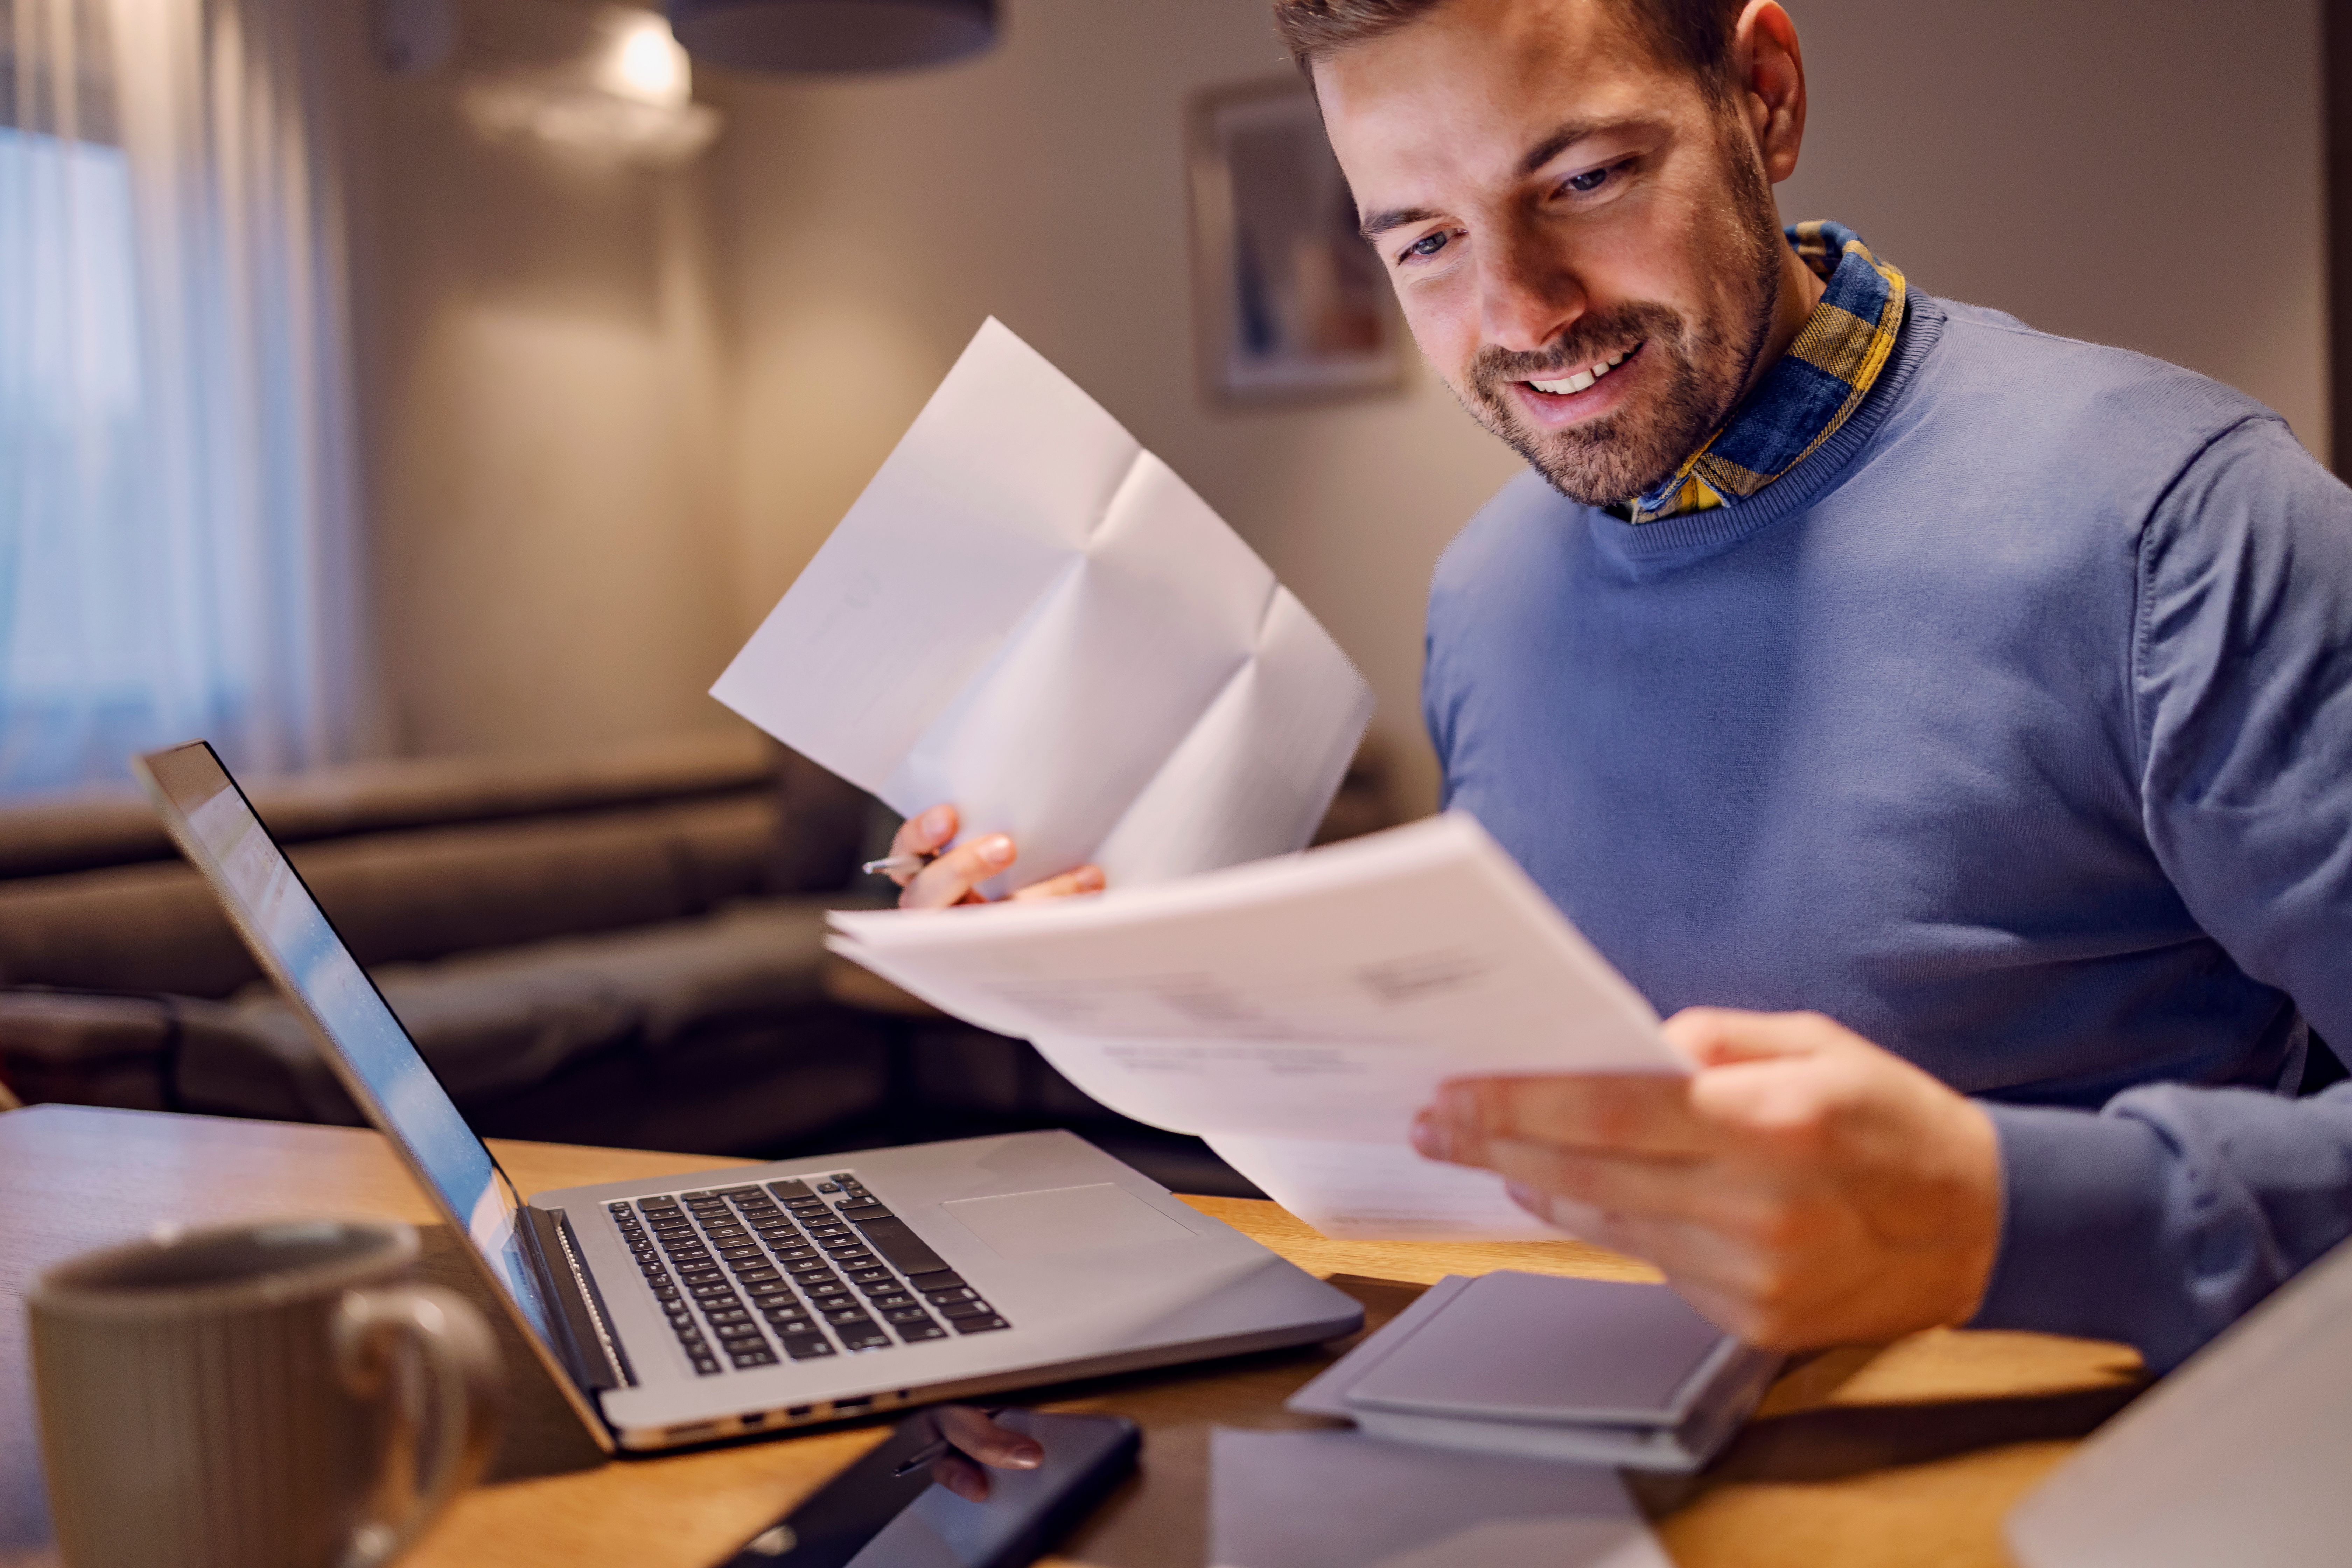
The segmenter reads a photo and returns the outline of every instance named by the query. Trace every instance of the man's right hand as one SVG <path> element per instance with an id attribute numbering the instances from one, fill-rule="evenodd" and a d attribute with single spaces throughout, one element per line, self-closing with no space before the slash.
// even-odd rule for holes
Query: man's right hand
<path id="1" fill-rule="evenodd" d="M 901 909 L 926 909 L 989 901 L 977 890 L 980 885 L 1004 873 L 1016 860 L 1016 849 L 1009 835 L 995 834 L 940 852 L 958 833 L 959 818 L 954 806 L 940 804 L 906 820 L 893 838 L 891 856 L 937 856 L 917 871 L 892 871 L 891 878 L 902 887 Z M 1099 890 L 1106 885 L 1099 867 L 1086 865 L 1013 891 L 1012 899 L 1066 896 Z"/>

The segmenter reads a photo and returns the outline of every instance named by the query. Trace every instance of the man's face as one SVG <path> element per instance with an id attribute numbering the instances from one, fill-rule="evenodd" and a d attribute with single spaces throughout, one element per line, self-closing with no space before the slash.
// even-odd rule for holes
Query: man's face
<path id="1" fill-rule="evenodd" d="M 1419 344 L 1471 413 L 1575 501 L 1615 504 L 1654 488 L 1711 435 L 1748 387 L 1771 331 L 1785 255 L 1775 208 L 1744 124 L 1689 77 L 1659 64 L 1606 0 L 1451 0 L 1430 16 L 1318 63 L 1315 76 L 1329 137 Z"/>

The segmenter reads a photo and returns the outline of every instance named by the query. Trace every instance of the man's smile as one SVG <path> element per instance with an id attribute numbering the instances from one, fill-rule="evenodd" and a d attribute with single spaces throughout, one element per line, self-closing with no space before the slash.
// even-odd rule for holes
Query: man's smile
<path id="1" fill-rule="evenodd" d="M 1580 422 L 1614 409 L 1629 395 L 1625 381 L 1606 379 L 1638 359 L 1646 344 L 1646 338 L 1627 348 L 1612 352 L 1563 374 L 1513 381 L 1515 400 L 1536 425 L 1555 429 Z"/>

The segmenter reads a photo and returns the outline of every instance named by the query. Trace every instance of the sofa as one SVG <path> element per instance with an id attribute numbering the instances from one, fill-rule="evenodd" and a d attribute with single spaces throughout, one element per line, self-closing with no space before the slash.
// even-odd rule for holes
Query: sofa
<path id="1" fill-rule="evenodd" d="M 488 1133 L 746 1153 L 795 1144 L 873 1114 L 887 1100 L 894 1023 L 826 994 L 824 910 L 877 898 L 854 885 L 874 803 L 808 763 L 745 732 L 688 736 L 590 754 L 407 761 L 333 769 L 254 786 L 256 806 L 460 1104 Z M 0 808 L 0 1075 L 17 1097 L 353 1124 L 358 1113 L 138 794 L 129 786 Z"/>

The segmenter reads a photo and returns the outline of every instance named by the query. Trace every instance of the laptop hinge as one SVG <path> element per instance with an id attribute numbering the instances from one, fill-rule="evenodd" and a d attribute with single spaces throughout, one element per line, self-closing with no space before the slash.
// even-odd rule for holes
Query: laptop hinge
<path id="1" fill-rule="evenodd" d="M 562 1350 L 580 1385 L 593 1391 L 636 1384 L 592 1273 L 586 1268 L 565 1212 L 525 1205 L 536 1245 L 531 1248 L 562 1331 Z"/>

